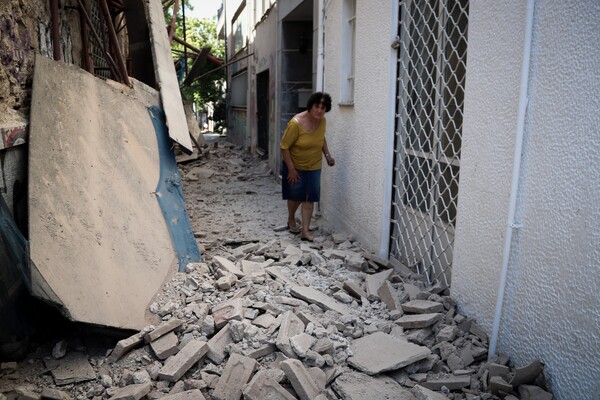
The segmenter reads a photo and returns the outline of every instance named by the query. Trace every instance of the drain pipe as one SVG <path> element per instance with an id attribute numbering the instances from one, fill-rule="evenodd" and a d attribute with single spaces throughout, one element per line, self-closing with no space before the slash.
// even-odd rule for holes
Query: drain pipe
<path id="1" fill-rule="evenodd" d="M 317 50 L 317 68 L 316 87 L 316 91 L 324 91 L 324 28 L 325 0 L 318 0 L 318 14 L 317 43 L 318 41 Z"/>
<path id="2" fill-rule="evenodd" d="M 512 184 L 509 202 L 509 207 L 505 238 L 501 278 L 497 297 L 495 314 L 488 356 L 488 360 L 492 358 L 496 352 L 499 331 L 502 314 L 504 294 L 506 289 L 508 268 L 511 256 L 512 239 L 513 231 L 520 228 L 520 225 L 516 224 L 515 219 L 521 163 L 522 165 L 522 150 L 524 138 L 524 130 L 525 120 L 528 102 L 528 88 L 533 25 L 534 10 L 535 0 L 528 0 L 527 5 L 526 27 L 521 74 L 520 91 L 517 120 L 515 149 L 514 154 L 513 165 Z"/>

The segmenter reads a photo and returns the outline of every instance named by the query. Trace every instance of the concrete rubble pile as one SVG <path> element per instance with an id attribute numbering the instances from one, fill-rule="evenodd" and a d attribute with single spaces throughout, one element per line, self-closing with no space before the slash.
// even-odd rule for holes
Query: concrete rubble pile
<path id="1" fill-rule="evenodd" d="M 260 400 L 391 399 L 414 400 L 465 399 L 551 400 L 541 363 L 536 360 L 525 366 L 514 366 L 507 357 L 500 355 L 487 361 L 488 337 L 475 321 L 457 313 L 455 302 L 441 284 L 427 285 L 423 277 L 398 263 L 392 264 L 364 251 L 356 241 L 342 233 L 329 233 L 321 228 L 314 231 L 315 243 L 303 242 L 282 227 L 275 227 L 280 236 L 233 246 L 213 243 L 205 255 L 205 262 L 189 264 L 184 272 L 175 274 L 148 309 L 163 321 L 122 340 L 103 357 L 88 358 L 60 341 L 55 347 L 52 356 L 46 359 L 45 377 L 53 376 L 44 391 L 33 385 L 22 385 L 12 390 L 23 399 L 172 399 Z M 16 364 L 4 363 L 0 372 L 6 379 L 16 368 Z"/>

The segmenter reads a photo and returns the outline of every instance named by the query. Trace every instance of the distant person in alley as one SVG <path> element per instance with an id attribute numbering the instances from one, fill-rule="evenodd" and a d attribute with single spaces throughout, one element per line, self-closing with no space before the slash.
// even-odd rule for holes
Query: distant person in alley
<path id="1" fill-rule="evenodd" d="M 331 110 L 331 98 L 328 93 L 316 92 L 308 98 L 306 111 L 296 114 L 288 123 L 280 144 L 283 161 L 282 166 L 282 199 L 287 200 L 288 216 L 288 221 L 287 225 L 290 232 L 302 234 L 300 239 L 313 242 L 313 237 L 310 233 L 309 229 L 314 207 L 314 202 L 320 201 L 320 182 L 322 159 L 323 155 L 329 166 L 335 166 L 335 160 L 330 154 L 325 137 L 326 129 L 326 122 L 325 113 Z M 301 228 L 297 225 L 295 217 L 297 209 L 301 207 Z"/>

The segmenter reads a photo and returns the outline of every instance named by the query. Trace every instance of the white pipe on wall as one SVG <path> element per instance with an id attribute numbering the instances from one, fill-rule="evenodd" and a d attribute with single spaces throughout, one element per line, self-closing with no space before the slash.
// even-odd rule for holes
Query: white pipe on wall
<path id="1" fill-rule="evenodd" d="M 323 91 L 324 89 L 324 25 L 325 4 L 324 3 L 325 0 L 318 0 L 318 19 L 317 42 L 318 40 L 317 49 L 317 64 L 316 91 Z"/>
<path id="2" fill-rule="evenodd" d="M 387 121 L 387 132 L 384 168 L 385 168 L 383 203 L 382 228 L 380 242 L 379 257 L 383 259 L 388 259 L 389 255 L 391 215 L 392 203 L 393 173 L 394 142 L 395 136 L 396 104 L 396 87 L 398 56 L 397 50 L 393 49 L 391 46 L 398 34 L 399 14 L 399 4 L 398 0 L 392 0 L 390 5 L 391 9 L 391 27 L 389 40 L 390 46 L 388 106 Z"/>
<path id="3" fill-rule="evenodd" d="M 528 102 L 528 88 L 534 13 L 535 0 L 528 0 L 522 65 L 521 70 L 520 90 L 517 119 L 515 151 L 514 150 L 512 181 L 507 222 L 500 284 L 499 285 L 492 333 L 488 355 L 488 359 L 492 358 L 495 354 L 497 345 L 503 306 L 509 262 L 511 257 L 512 240 L 513 230 L 520 228 L 515 223 L 515 217 L 516 211 L 520 177 L 520 172 L 522 161 L 522 150 L 524 139 L 524 130 L 526 113 Z"/>

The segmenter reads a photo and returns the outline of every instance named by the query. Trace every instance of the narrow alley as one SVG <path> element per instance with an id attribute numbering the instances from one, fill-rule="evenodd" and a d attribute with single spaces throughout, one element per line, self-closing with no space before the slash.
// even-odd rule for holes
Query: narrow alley
<path id="1" fill-rule="evenodd" d="M 427 286 L 424 278 L 399 264 L 392 265 L 364 251 L 360 244 L 341 232 L 330 232 L 318 213 L 313 220 L 315 243 L 301 242 L 299 236 L 286 231 L 286 206 L 281 197 L 279 184 L 265 163 L 214 135 L 201 151 L 198 159 L 179 163 L 184 185 L 184 193 L 194 233 L 205 262 L 189 264 L 186 271 L 174 274 L 148 308 L 164 322 L 123 338 L 66 336 L 35 348 L 23 361 L 0 364 L 0 399 L 228 399 L 342 399 L 346 400 L 377 399 L 427 400 L 450 399 L 550 399 L 541 362 L 534 360 L 528 365 L 513 365 L 506 356 L 497 356 L 488 361 L 488 337 L 473 319 L 456 313 L 456 304 L 441 285 Z"/>

